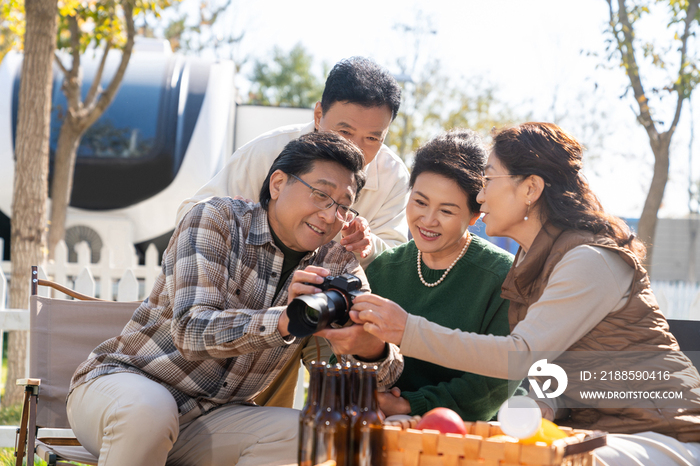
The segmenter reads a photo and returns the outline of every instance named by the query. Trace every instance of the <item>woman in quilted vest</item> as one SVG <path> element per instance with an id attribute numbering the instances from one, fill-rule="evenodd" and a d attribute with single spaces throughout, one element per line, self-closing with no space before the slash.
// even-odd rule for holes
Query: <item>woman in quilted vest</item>
<path id="1" fill-rule="evenodd" d="M 608 431 L 608 446 L 595 451 L 601 465 L 700 465 L 700 377 L 697 370 L 679 348 L 651 290 L 648 275 L 641 264 L 646 249 L 622 220 L 606 213 L 581 172 L 583 147 L 570 135 L 552 123 L 527 123 L 498 131 L 486 166 L 483 187 L 478 197 L 487 235 L 509 237 L 521 245 L 502 287 L 502 297 L 511 301 L 509 312 L 510 336 L 482 335 L 448 329 L 406 312 L 394 302 L 370 294 L 356 298 L 353 316 L 370 333 L 400 346 L 402 354 L 474 374 L 514 380 L 530 376 L 531 395 L 538 403 L 545 418 L 576 428 Z"/>

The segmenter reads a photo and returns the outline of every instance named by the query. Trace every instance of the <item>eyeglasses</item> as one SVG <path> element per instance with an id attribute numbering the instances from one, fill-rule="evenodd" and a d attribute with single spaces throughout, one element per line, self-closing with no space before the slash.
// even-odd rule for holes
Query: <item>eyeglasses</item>
<path id="1" fill-rule="evenodd" d="M 494 178 L 509 177 L 525 176 L 527 175 L 509 174 L 506 174 L 502 175 L 492 175 L 490 176 L 482 175 L 482 189 L 485 190 L 487 186 Z M 552 185 L 548 182 L 545 181 L 544 183 L 546 187 L 551 187 Z"/>
<path id="2" fill-rule="evenodd" d="M 344 222 L 352 222 L 359 214 L 358 212 L 346 205 L 340 204 L 323 191 L 313 187 L 296 175 L 289 174 L 294 178 L 302 183 L 311 190 L 310 198 L 315 206 L 323 210 L 325 210 L 337 205 L 335 217 Z"/>
<path id="3" fill-rule="evenodd" d="M 487 185 L 495 178 L 508 177 L 520 176 L 522 175 L 506 174 L 504 175 L 494 175 L 488 176 L 484 175 L 482 178 L 482 189 L 486 189 Z"/>

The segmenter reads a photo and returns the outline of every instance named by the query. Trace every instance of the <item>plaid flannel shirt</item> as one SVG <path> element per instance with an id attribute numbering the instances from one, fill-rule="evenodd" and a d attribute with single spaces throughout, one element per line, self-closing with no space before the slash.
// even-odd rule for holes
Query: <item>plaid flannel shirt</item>
<path id="1" fill-rule="evenodd" d="M 283 338 L 277 329 L 278 320 L 286 308 L 288 282 L 273 302 L 274 292 L 282 270 L 283 255 L 272 240 L 266 211 L 259 206 L 228 198 L 213 198 L 195 206 L 174 232 L 162 261 L 162 270 L 149 297 L 140 305 L 120 335 L 99 345 L 77 369 L 71 382 L 70 390 L 94 378 L 112 373 L 129 372 L 143 375 L 162 384 L 173 394 L 181 415 L 197 407 L 204 412 L 226 403 L 248 403 L 273 381 L 299 344 L 312 343 L 317 339 Z M 297 268 L 315 265 L 329 269 L 332 275 L 351 273 L 361 277 L 365 292 L 369 289 L 365 275 L 355 257 L 334 241 L 304 256 Z M 403 359 L 395 345 L 389 345 L 388 356 L 378 363 L 380 386 L 391 386 L 403 370 Z M 329 345 L 325 339 L 318 338 L 323 345 Z M 343 360 L 353 360 L 352 356 L 343 356 Z"/>

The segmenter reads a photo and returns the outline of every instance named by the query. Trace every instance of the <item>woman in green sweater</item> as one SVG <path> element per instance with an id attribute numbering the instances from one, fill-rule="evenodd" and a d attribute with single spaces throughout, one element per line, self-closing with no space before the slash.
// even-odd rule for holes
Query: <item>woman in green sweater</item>
<path id="1" fill-rule="evenodd" d="M 387 299 L 395 302 L 412 314 L 421 316 L 440 325 L 463 331 L 497 335 L 509 335 L 508 302 L 500 297 L 501 285 L 513 261 L 510 254 L 469 233 L 467 227 L 474 224 L 479 217 L 479 205 L 475 199 L 482 185 L 482 175 L 487 154 L 478 135 L 472 131 L 461 129 L 450 131 L 431 140 L 417 151 L 410 181 L 411 193 L 406 211 L 407 219 L 413 240 L 383 253 L 367 268 L 366 273 L 376 299 Z M 494 416 L 503 401 L 509 397 L 508 381 L 450 369 L 405 356 L 405 368 L 394 389 L 380 397 L 381 408 L 386 415 L 401 414 L 421 415 L 435 407 L 446 407 L 456 411 L 466 421 L 489 420 Z"/>

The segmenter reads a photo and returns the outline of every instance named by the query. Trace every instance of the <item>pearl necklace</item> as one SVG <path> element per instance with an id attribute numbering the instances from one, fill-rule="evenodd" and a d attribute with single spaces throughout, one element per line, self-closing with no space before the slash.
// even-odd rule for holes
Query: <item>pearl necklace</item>
<path id="1" fill-rule="evenodd" d="M 421 265 L 422 259 L 422 253 L 420 249 L 418 249 L 417 258 L 417 269 L 420 280 L 426 287 L 434 287 L 440 284 L 445 278 L 450 271 L 455 265 L 465 254 L 471 242 L 471 234 L 468 234 L 467 241 L 465 245 L 459 255 L 445 271 L 442 276 L 439 280 L 433 283 L 429 283 L 424 280 L 422 273 L 422 269 Z"/>

